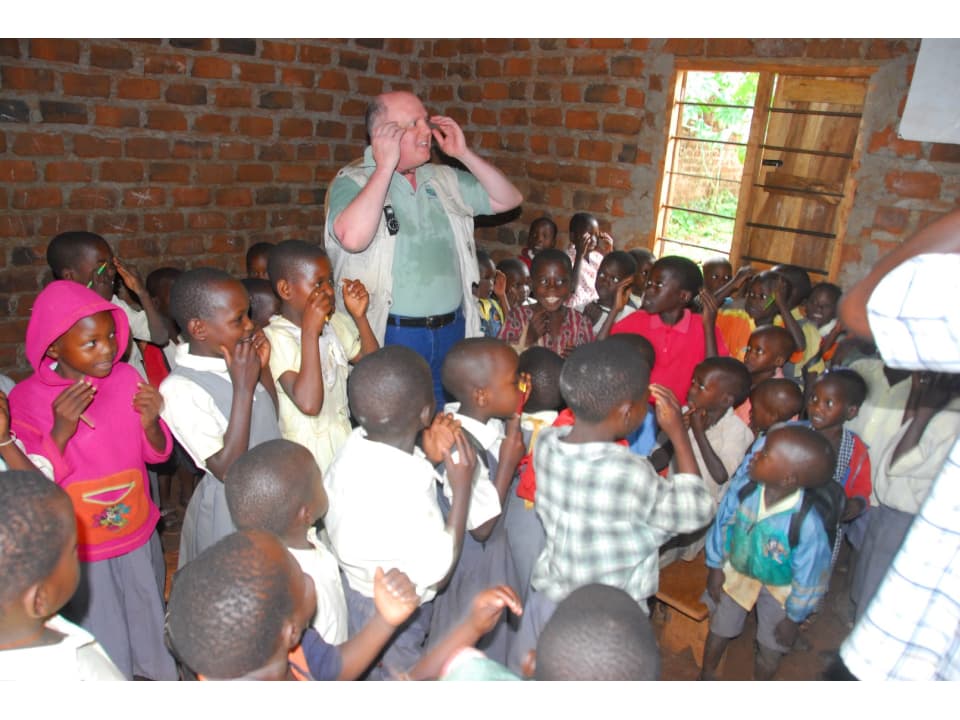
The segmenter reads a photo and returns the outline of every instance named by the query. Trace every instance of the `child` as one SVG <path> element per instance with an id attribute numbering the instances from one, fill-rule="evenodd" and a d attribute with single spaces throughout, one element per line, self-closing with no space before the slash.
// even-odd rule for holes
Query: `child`
<path id="1" fill-rule="evenodd" d="M 508 496 L 515 496 L 515 476 L 518 464 L 525 452 L 518 413 L 526 396 L 519 385 L 530 386 L 530 377 L 519 375 L 517 354 L 503 341 L 490 338 L 470 338 L 455 344 L 444 360 L 442 378 L 444 386 L 457 401 L 446 407 L 477 452 L 478 462 L 472 490 L 461 556 L 448 585 L 435 601 L 430 633 L 432 641 L 442 637 L 458 622 L 475 595 L 485 587 L 497 585 L 519 586 L 519 579 L 508 541 L 503 514 L 507 509 Z M 506 662 L 507 630 L 504 623 L 496 626 L 483 640 L 483 646 L 488 655 L 501 662 Z M 444 497 L 440 498 L 441 510 L 449 508 L 449 487 L 444 487 Z"/>
<path id="2" fill-rule="evenodd" d="M 767 436 L 765 445 L 754 455 L 749 467 L 749 477 L 731 483 L 709 532 L 706 549 L 708 580 L 704 599 L 711 611 L 710 629 L 704 649 L 701 679 L 713 679 L 729 640 L 741 634 L 744 621 L 751 608 L 757 607 L 757 644 L 753 675 L 758 681 L 771 679 L 779 667 L 780 658 L 791 649 L 801 623 L 813 612 L 826 591 L 830 571 L 832 547 L 823 521 L 814 507 L 802 517 L 796 543 L 790 533 L 792 516 L 799 513 L 807 489 L 830 481 L 836 458 L 827 439 L 808 428 L 795 425 L 775 428 Z M 758 485 L 742 499 L 740 494 L 750 480 Z"/>
<path id="3" fill-rule="evenodd" d="M 790 289 L 787 303 L 792 317 L 796 322 L 801 332 L 800 336 L 795 335 L 797 349 L 785 371 L 788 377 L 800 379 L 802 375 L 802 366 L 812 360 L 819 350 L 821 338 L 818 330 L 814 323 L 803 315 L 803 305 L 811 293 L 811 283 L 808 273 L 802 268 L 796 265 L 780 264 L 771 268 L 772 272 L 779 274 L 787 279 Z M 821 372 L 825 367 L 817 361 L 809 369 L 816 373 Z M 790 325 L 784 322 L 784 315 L 774 324 L 782 324 L 790 330 L 792 335 L 796 332 Z"/>
<path id="4" fill-rule="evenodd" d="M 35 454 L 28 456 L 25 452 L 23 444 L 11 430 L 8 394 L 15 385 L 12 379 L 5 375 L 0 374 L 0 473 L 8 470 L 39 471 L 52 480 L 53 476 L 53 470 L 51 464 L 43 456 Z"/>
<path id="5" fill-rule="evenodd" d="M 170 598 L 166 632 L 169 644 L 181 662 L 201 680 L 354 680 L 368 668 L 386 642 L 416 607 L 417 599 L 408 577 L 393 568 L 387 574 L 377 567 L 375 580 L 376 616 L 356 637 L 336 646 L 325 642 L 309 624 L 317 603 L 313 584 L 277 537 L 263 530 L 249 530 L 228 535 L 177 572 Z"/>
<path id="6" fill-rule="evenodd" d="M 604 257 L 600 264 L 596 279 L 597 300 L 589 303 L 584 309 L 584 314 L 593 324 L 594 335 L 597 335 L 604 326 L 604 322 L 616 303 L 616 294 L 621 291 L 621 283 L 631 283 L 636 271 L 636 264 L 631 255 L 624 251 L 613 251 Z M 634 310 L 626 304 L 615 317 L 614 322 L 619 321 L 634 311 Z"/>
<path id="7" fill-rule="evenodd" d="M 127 317 L 131 335 L 128 362 L 145 378 L 146 372 L 140 349 L 133 340 L 148 341 L 163 348 L 169 340 L 167 328 L 162 317 L 155 307 L 136 270 L 128 267 L 114 255 L 111 248 L 102 237 L 94 233 L 83 231 L 72 231 L 59 234 L 50 241 L 47 250 L 47 261 L 55 279 L 69 280 L 80 284 L 94 291 L 102 298 L 121 308 Z M 136 295 L 143 309 L 138 311 L 116 295 L 116 278 L 118 274 L 128 289 Z M 126 355 L 127 346 L 120 349 Z"/>
<path id="8" fill-rule="evenodd" d="M 750 374 L 752 387 L 765 380 L 772 378 L 784 378 L 783 367 L 789 359 L 795 348 L 794 340 L 785 328 L 772 325 L 763 325 L 756 328 L 751 334 L 743 356 L 743 362 Z M 749 425 L 751 402 L 749 398 L 736 408 L 735 412 L 740 419 Z"/>
<path id="9" fill-rule="evenodd" d="M 834 478 L 844 489 L 847 500 L 845 512 L 841 520 L 844 524 L 844 532 L 855 549 L 859 548 L 863 533 L 863 526 L 851 527 L 853 520 L 866 511 L 872 491 L 870 458 L 866 446 L 854 432 L 845 427 L 845 423 L 856 417 L 867 394 L 867 384 L 854 370 L 838 368 L 821 375 L 812 386 L 806 406 L 810 426 L 829 440 L 837 456 Z"/>
<path id="10" fill-rule="evenodd" d="M 609 334 L 634 333 L 645 337 L 655 346 L 656 362 L 651 374 L 651 383 L 668 387 L 681 402 L 685 404 L 695 366 L 706 358 L 728 354 L 727 348 L 714 327 L 715 311 L 705 311 L 702 316 L 691 312 L 687 306 L 701 290 L 702 278 L 699 268 L 689 259 L 677 256 L 667 256 L 655 262 L 646 288 L 642 308 L 614 325 Z M 619 310 L 624 299 L 620 295 L 615 306 Z"/>
<path id="11" fill-rule="evenodd" d="M 240 455 L 260 443 L 280 437 L 276 411 L 276 393 L 269 369 L 270 346 L 262 331 L 256 331 L 249 317 L 249 300 L 243 284 L 222 271 L 206 267 L 184 272 L 176 281 L 171 292 L 171 312 L 188 340 L 177 348 L 176 366 L 160 387 L 164 402 L 163 416 L 181 445 L 204 475 L 191 498 L 184 517 L 180 540 L 179 563 L 180 568 L 221 538 L 235 530 L 226 504 L 223 481 L 229 468 Z"/>
<path id="12" fill-rule="evenodd" d="M 272 285 L 280 299 L 280 312 L 272 318 L 264 333 L 271 344 L 270 371 L 278 388 L 281 436 L 300 443 L 310 450 L 323 472 L 351 432 L 347 394 L 347 380 L 351 364 L 380 347 L 365 316 L 369 298 L 362 282 L 343 279 L 343 295 L 348 313 L 336 313 L 331 264 L 322 248 L 296 239 L 280 243 L 271 250 L 268 269 Z"/>
<path id="13" fill-rule="evenodd" d="M 162 349 L 165 367 L 160 373 L 163 377 L 155 382 L 150 375 L 151 368 L 159 368 L 159 359 L 156 354 L 157 345 L 145 342 L 140 346 L 144 356 L 144 362 L 150 382 L 157 387 L 175 363 L 176 347 L 178 343 L 182 341 L 180 331 L 172 317 L 169 305 L 170 293 L 173 283 L 183 270 L 172 267 L 161 267 L 150 272 L 146 278 L 145 285 L 150 300 L 160 316 L 167 330 L 168 342 Z"/>
<path id="14" fill-rule="evenodd" d="M 257 278 L 265 280 L 269 280 L 267 267 L 269 254 L 274 245 L 268 242 L 257 242 L 250 246 L 246 254 L 246 272 L 248 278 Z"/>
<path id="15" fill-rule="evenodd" d="M 573 348 L 593 340 L 594 336 L 589 321 L 578 311 L 569 306 L 568 300 L 571 290 L 572 268 L 569 258 L 560 250 L 544 250 L 535 257 L 532 267 L 533 295 L 536 301 L 535 305 L 513 306 L 506 318 L 499 337 L 509 343 L 518 353 L 535 345 L 549 348 L 562 357 L 566 356 Z"/>
<path id="16" fill-rule="evenodd" d="M 703 262 L 702 269 L 704 280 L 704 288 L 718 299 L 722 298 L 718 291 L 731 282 L 733 275 L 733 270 L 730 262 L 725 256 L 719 256 L 707 260 Z"/>
<path id="17" fill-rule="evenodd" d="M 821 339 L 818 352 L 815 356 L 816 360 L 831 360 L 836 350 L 837 343 L 842 333 L 842 327 L 838 324 L 837 311 L 839 301 L 842 295 L 842 289 L 833 283 L 823 282 L 813 287 L 803 306 L 805 317 L 817 327 Z"/>
<path id="18" fill-rule="evenodd" d="M 506 296 L 506 278 L 504 274 L 498 271 L 492 259 L 488 253 L 478 249 L 476 253 L 479 272 L 479 282 L 474 285 L 473 291 L 479 305 L 481 329 L 484 336 L 493 338 L 497 337 L 502 326 L 505 314 L 509 309 L 509 303 Z"/>
<path id="19" fill-rule="evenodd" d="M 649 370 L 641 355 L 630 351 L 627 344 L 610 340 L 591 343 L 575 350 L 566 361 L 561 375 L 561 391 L 576 419 L 572 426 L 542 429 L 534 449 L 534 464 L 537 474 L 536 509 L 546 533 L 546 546 L 537 560 L 515 647 L 511 649 L 511 667 L 517 668 L 558 603 L 578 586 L 601 580 L 622 589 L 641 605 L 657 591 L 659 547 L 676 533 L 696 531 L 708 523 L 716 506 L 700 477 L 676 399 L 668 389 L 655 385 L 648 388 Z M 613 443 L 635 431 L 647 412 L 649 394 L 655 397 L 658 423 L 674 444 L 679 472 L 666 480 L 658 477 L 648 461 Z"/>
<path id="20" fill-rule="evenodd" d="M 0 472 L 0 575 L 3 579 L 0 589 L 0 680 L 50 681 L 103 680 L 124 680 L 122 675 L 93 636 L 56 613 L 75 592 L 81 578 L 76 551 L 78 536 L 71 500 L 64 490 L 36 471 Z"/>
<path id="21" fill-rule="evenodd" d="M 328 511 L 328 500 L 323 486 L 321 472 L 309 451 L 303 446 L 289 440 L 281 439 L 262 443 L 241 456 L 230 469 L 226 486 L 226 499 L 233 521 L 240 530 L 266 530 L 278 536 L 316 587 L 317 609 L 310 623 L 326 642 L 336 645 L 347 640 L 347 608 L 337 560 L 318 535 L 316 525 Z"/>
<path id="22" fill-rule="evenodd" d="M 530 224 L 525 246 L 520 255 L 520 260 L 530 269 L 534 257 L 540 252 L 547 249 L 555 249 L 557 243 L 558 227 L 552 219 L 544 216 L 536 219 Z"/>
<path id="23" fill-rule="evenodd" d="M 569 225 L 569 238 L 566 254 L 571 262 L 571 271 L 570 294 L 566 301 L 566 306 L 580 311 L 597 297 L 595 286 L 597 272 L 603 256 L 597 249 L 600 232 L 598 220 L 590 213 L 579 212 L 572 216 Z"/>
<path id="24" fill-rule="evenodd" d="M 528 266 L 518 258 L 506 258 L 497 264 L 496 269 L 505 276 L 505 283 L 504 294 L 507 304 L 510 308 L 534 302 L 530 297 L 531 285 L 531 278 Z"/>
<path id="25" fill-rule="evenodd" d="M 347 384 L 350 410 L 360 424 L 340 448 L 323 480 L 331 505 L 324 522 L 343 574 L 350 632 L 354 635 L 373 613 L 374 572 L 377 566 L 396 567 L 405 572 L 416 586 L 422 604 L 403 631 L 392 640 L 380 667 L 371 671 L 371 678 L 384 679 L 393 671 L 406 671 L 419 659 L 429 626 L 433 598 L 448 580 L 463 542 L 476 459 L 474 451 L 450 418 L 439 415 L 430 425 L 434 410 L 433 386 L 429 366 L 420 355 L 404 346 L 390 345 L 363 358 L 354 369 Z M 438 476 L 433 464 L 442 459 L 452 494 L 451 509 L 444 523 L 437 497 Z M 422 430 L 423 451 L 415 445 Z"/>
<path id="26" fill-rule="evenodd" d="M 280 312 L 281 303 L 275 292 L 269 280 L 258 278 L 245 278 L 240 281 L 246 290 L 250 301 L 250 317 L 257 331 L 262 330 L 269 324 L 272 317 Z"/>
<path id="27" fill-rule="evenodd" d="M 655 255 L 647 249 L 643 248 L 633 248 L 628 251 L 637 263 L 637 268 L 635 272 L 629 298 L 628 306 L 635 310 L 640 308 L 642 304 L 642 299 L 650 272 L 656 260 Z"/>
<path id="28" fill-rule="evenodd" d="M 158 463 L 170 456 L 172 442 L 169 430 L 159 417 L 162 401 L 158 392 L 120 359 L 129 339 L 129 329 L 124 311 L 75 281 L 54 281 L 37 296 L 26 332 L 26 355 L 36 373 L 13 388 L 9 400 L 12 425 L 28 452 L 42 454 L 52 463 L 55 482 L 65 489 L 73 501 L 78 527 L 78 551 L 83 578 L 78 592 L 63 613 L 93 634 L 128 679 L 136 675 L 160 680 L 176 678 L 174 663 L 162 642 L 164 569 L 160 540 L 155 531 L 160 514 L 150 495 L 146 463 Z"/>
<path id="29" fill-rule="evenodd" d="M 804 406 L 803 392 L 796 383 L 786 379 L 774 378 L 762 381 L 752 388 L 750 392 L 750 405 L 749 426 L 758 437 L 763 437 L 769 428 L 778 423 L 796 419 Z"/>

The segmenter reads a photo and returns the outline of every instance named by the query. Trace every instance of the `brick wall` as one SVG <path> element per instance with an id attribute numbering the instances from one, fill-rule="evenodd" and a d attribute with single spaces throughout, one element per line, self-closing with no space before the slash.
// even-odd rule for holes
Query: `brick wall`
<path id="1" fill-rule="evenodd" d="M 573 210 L 592 210 L 623 246 L 648 245 L 653 229 L 656 188 L 665 147 L 667 99 L 677 58 L 877 67 L 865 107 L 863 149 L 856 198 L 848 223 L 843 280 L 854 280 L 882 252 L 936 216 L 956 207 L 960 188 L 960 146 L 900 141 L 895 137 L 919 40 L 555 40 L 505 39 L 443 40 L 0 40 L 0 309 L 0 371 L 22 375 L 27 366 L 20 347 L 32 299 L 50 276 L 44 260 L 45 243 L 57 232 L 74 228 L 97 231 L 145 274 L 157 266 L 213 264 L 240 272 L 245 249 L 253 242 L 298 237 L 315 241 L 322 239 L 323 193 L 337 168 L 360 154 L 365 140 L 362 119 L 367 99 L 386 89 L 412 89 L 424 98 L 429 110 L 451 115 L 463 124 L 470 143 L 509 175 L 526 195 L 522 211 L 478 228 L 478 236 L 496 255 L 517 252 L 531 218 L 549 212 L 564 229 Z"/>

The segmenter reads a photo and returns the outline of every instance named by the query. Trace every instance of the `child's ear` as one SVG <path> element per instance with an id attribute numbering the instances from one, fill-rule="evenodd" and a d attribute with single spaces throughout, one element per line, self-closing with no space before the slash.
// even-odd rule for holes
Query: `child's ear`
<path id="1" fill-rule="evenodd" d="M 191 318 L 187 324 L 187 334 L 191 337 L 201 341 L 205 340 L 207 336 L 205 322 L 200 318 Z"/>
<path id="2" fill-rule="evenodd" d="M 76 281 L 76 272 L 73 268 L 64 268 L 61 272 L 61 279 L 65 280 Z"/>
<path id="3" fill-rule="evenodd" d="M 281 278 L 276 284 L 275 291 L 280 298 L 284 300 L 289 300 L 291 295 L 290 290 L 290 285 L 287 279 Z"/>
<path id="4" fill-rule="evenodd" d="M 425 428 L 429 427 L 433 418 L 433 410 L 432 405 L 429 403 L 424 405 L 420 413 L 421 428 Z"/>
<path id="5" fill-rule="evenodd" d="M 680 290 L 679 296 L 683 304 L 686 305 L 690 303 L 694 295 L 691 291 L 687 290 Z"/>
<path id="6" fill-rule="evenodd" d="M 304 630 L 302 627 L 298 627 L 296 623 L 291 618 L 284 621 L 281 634 L 283 645 L 287 652 L 291 651 L 300 643 Z"/>
<path id="7" fill-rule="evenodd" d="M 486 387 L 478 387 L 473 390 L 473 399 L 476 406 L 481 408 L 486 406 L 490 400 L 490 394 Z"/>
<path id="8" fill-rule="evenodd" d="M 46 618 L 55 614 L 59 608 L 49 608 L 50 593 L 45 586 L 44 580 L 42 580 L 30 586 L 24 594 L 23 599 L 24 608 L 28 617 L 38 619 Z"/>
<path id="9" fill-rule="evenodd" d="M 47 349 L 45 353 L 46 356 L 54 360 L 57 360 L 59 356 L 59 340 L 51 344 Z"/>
<path id="10" fill-rule="evenodd" d="M 845 421 L 851 420 L 857 416 L 859 412 L 860 407 L 857 405 L 851 405 L 847 407 L 845 414 Z"/>

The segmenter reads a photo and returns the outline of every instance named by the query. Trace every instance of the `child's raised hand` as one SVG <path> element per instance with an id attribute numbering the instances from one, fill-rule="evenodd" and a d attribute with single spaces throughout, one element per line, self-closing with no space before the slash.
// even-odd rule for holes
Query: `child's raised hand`
<path id="1" fill-rule="evenodd" d="M 96 393 L 96 388 L 86 380 L 78 380 L 59 394 L 52 404 L 54 419 L 54 425 L 51 435 L 62 451 L 66 443 L 75 434 L 79 420 L 83 412 L 92 402 Z"/>
<path id="2" fill-rule="evenodd" d="M 629 301 L 633 280 L 632 276 L 625 279 L 618 284 L 615 291 L 613 307 L 610 311 L 612 315 L 617 316 L 627 305 Z"/>
<path id="3" fill-rule="evenodd" d="M 774 300 L 782 316 L 785 312 L 789 312 L 789 301 L 792 291 L 792 286 L 788 278 L 782 275 L 778 275 L 774 295 Z"/>
<path id="4" fill-rule="evenodd" d="M 597 249 L 601 254 L 606 255 L 613 251 L 615 246 L 615 242 L 611 235 L 605 232 L 600 232 L 597 243 Z"/>
<path id="5" fill-rule="evenodd" d="M 377 567 L 375 571 L 373 593 L 374 604 L 377 612 L 390 626 L 397 627 L 403 624 L 412 614 L 420 604 L 420 599 L 416 592 L 416 588 L 408 576 L 401 571 L 394 568 L 385 573 L 381 567 Z"/>
<path id="6" fill-rule="evenodd" d="M 499 453 L 498 460 L 500 466 L 515 469 L 526 452 L 520 425 L 520 419 L 519 415 L 515 415 L 506 421 L 505 432 L 505 436 L 501 442 Z"/>
<path id="7" fill-rule="evenodd" d="M 700 291 L 699 296 L 703 310 L 702 314 L 705 325 L 709 326 L 715 323 L 719 307 L 718 302 L 713 293 L 704 288 Z"/>
<path id="8" fill-rule="evenodd" d="M 723 585 L 725 581 L 725 576 L 724 571 L 720 568 L 709 568 L 707 578 L 707 592 L 716 604 L 720 603 L 723 591 Z"/>
<path id="9" fill-rule="evenodd" d="M 140 414 L 142 427 L 147 428 L 156 422 L 163 407 L 163 398 L 157 389 L 148 383 L 139 382 L 138 385 L 138 391 L 134 396 L 132 402 L 135 410 Z"/>
<path id="10" fill-rule="evenodd" d="M 261 357 L 254 345 L 255 335 L 237 342 L 232 352 L 225 346 L 220 346 L 228 369 L 232 384 L 245 388 L 252 391 L 256 387 L 261 369 Z M 267 351 L 269 360 L 269 343 L 267 343 Z"/>
<path id="11" fill-rule="evenodd" d="M 455 495 L 459 493 L 470 492 L 475 469 L 477 464 L 476 454 L 471 444 L 466 438 L 462 431 L 458 428 L 455 434 L 455 441 L 452 449 L 448 449 L 443 452 L 443 460 L 447 478 Z"/>
<path id="12" fill-rule="evenodd" d="M 657 384 L 650 384 L 650 394 L 655 398 L 655 411 L 657 423 L 672 440 L 674 433 L 685 433 L 681 408 L 675 394 L 667 387 Z"/>
<path id="13" fill-rule="evenodd" d="M 744 265 L 738 269 L 734 277 L 736 288 L 742 287 L 745 282 L 756 274 L 756 270 L 749 265 Z"/>
<path id="14" fill-rule="evenodd" d="M 302 314 L 301 326 L 303 334 L 313 336 L 319 336 L 334 309 L 334 302 L 328 293 L 323 293 L 318 289 L 314 289 L 308 298 Z"/>
<path id="15" fill-rule="evenodd" d="M 117 271 L 126 287 L 140 297 L 144 297 L 145 289 L 141 276 L 136 268 L 130 267 L 123 263 L 116 255 L 113 259 L 114 265 Z"/>
<path id="16" fill-rule="evenodd" d="M 506 276 L 501 270 L 496 270 L 493 285 L 493 293 L 495 297 L 499 298 L 504 296 L 506 291 L 506 283 L 507 281 Z"/>
<path id="17" fill-rule="evenodd" d="M 430 426 L 423 431 L 421 441 L 422 449 L 430 461 L 435 464 L 442 462 L 444 458 L 443 453 L 454 445 L 456 433 L 460 430 L 460 423 L 451 413 L 437 413 Z"/>
<path id="18" fill-rule="evenodd" d="M 342 282 L 344 304 L 348 312 L 355 321 L 365 315 L 369 306 L 369 295 L 367 289 L 360 280 L 354 280 L 344 279 Z"/>
<path id="19" fill-rule="evenodd" d="M 521 615 L 523 611 L 522 604 L 516 592 L 510 587 L 506 585 L 499 585 L 480 591 L 475 597 L 472 604 L 470 614 L 470 624 L 478 636 L 482 636 L 491 631 L 498 621 L 504 608 L 507 608 L 516 615 Z"/>

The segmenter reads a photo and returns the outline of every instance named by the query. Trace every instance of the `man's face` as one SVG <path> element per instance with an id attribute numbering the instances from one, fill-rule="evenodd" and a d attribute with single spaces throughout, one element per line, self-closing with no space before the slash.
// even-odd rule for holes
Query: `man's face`
<path id="1" fill-rule="evenodd" d="M 408 93 L 391 93 L 382 98 L 386 109 L 381 122 L 396 122 L 405 132 L 400 141 L 400 158 L 396 171 L 402 173 L 409 172 L 429 161 L 432 136 L 431 129 L 428 124 L 427 110 L 416 96 Z"/>

